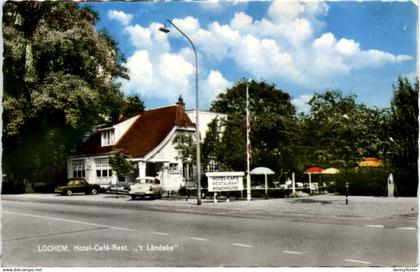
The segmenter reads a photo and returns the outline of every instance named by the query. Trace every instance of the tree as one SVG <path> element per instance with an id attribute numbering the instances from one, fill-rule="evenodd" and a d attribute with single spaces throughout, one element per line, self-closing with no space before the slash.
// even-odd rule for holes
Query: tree
<path id="1" fill-rule="evenodd" d="M 182 161 L 183 165 L 189 164 L 196 161 L 196 148 L 195 150 L 196 145 L 191 133 L 187 132 L 183 132 L 177 131 L 172 142 L 175 146 L 176 147 L 174 147 L 178 154 L 177 159 L 179 159 Z"/>
<path id="2" fill-rule="evenodd" d="M 311 110 L 309 114 L 303 117 L 302 121 L 301 146 L 300 152 L 304 166 L 316 165 L 326 167 L 350 168 L 356 166 L 358 161 L 363 157 L 375 157 L 384 158 L 386 147 L 386 135 L 383 133 L 388 111 L 368 108 L 364 105 L 355 103 L 355 95 L 344 96 L 341 91 L 335 90 L 322 93 L 316 93 L 309 103 Z"/>
<path id="3" fill-rule="evenodd" d="M 273 169 L 277 174 L 281 174 L 285 169 L 295 169 L 295 164 L 293 149 L 295 132 L 297 131 L 297 121 L 295 117 L 295 109 L 288 94 L 279 89 L 275 85 L 253 81 L 249 83 L 249 95 L 250 101 L 251 123 L 252 163 L 252 167 L 263 166 Z M 205 151 L 209 154 L 213 154 L 217 158 L 219 162 L 223 163 L 232 170 L 239 170 L 243 171 L 246 167 L 246 118 L 245 120 L 246 88 L 247 82 L 243 80 L 238 82 L 225 93 L 220 94 L 218 98 L 212 103 L 211 111 L 225 113 L 228 115 L 227 119 L 222 121 L 224 129 L 221 138 L 217 138 L 219 133 L 213 133 L 212 138 L 206 138 L 204 145 L 211 146 L 210 150 Z M 211 145 L 211 140 L 215 143 Z"/>
<path id="4" fill-rule="evenodd" d="M 418 118 L 419 110 L 418 106 L 419 82 L 417 78 L 414 84 L 410 83 L 407 78 L 400 77 L 396 85 L 394 85 L 394 95 L 391 104 L 391 116 L 388 130 L 391 143 L 390 157 L 391 163 L 397 173 L 396 179 L 401 194 L 417 196 L 418 176 L 418 135 L 419 131 Z"/>
<path id="5" fill-rule="evenodd" d="M 117 48 L 116 42 L 104 32 L 97 32 L 94 27 L 99 16 L 89 8 L 80 8 L 73 3 L 33 2 L 6 2 L 3 8 L 4 63 L 3 130 L 3 169 L 9 181 L 33 180 L 38 173 L 49 170 L 51 166 L 62 167 L 68 155 L 82 140 L 84 134 L 97 124 L 119 116 L 118 110 L 123 108 L 124 98 L 115 79 L 128 77 L 126 68 L 122 64 L 124 60 Z"/>
<path id="6" fill-rule="evenodd" d="M 210 164 L 212 162 L 217 162 L 218 168 L 219 170 L 226 169 L 225 164 L 221 161 L 223 160 L 222 153 L 219 148 L 222 144 L 223 128 L 223 124 L 224 120 L 222 119 L 214 118 L 208 125 L 208 127 L 204 141 L 202 144 L 201 152 L 203 164 L 206 165 Z"/>
<path id="7" fill-rule="evenodd" d="M 122 114 L 126 116 L 138 113 L 143 112 L 145 108 L 144 103 L 139 96 L 135 95 L 136 96 L 127 96 L 125 99 L 125 106 L 124 106 Z"/>
<path id="8" fill-rule="evenodd" d="M 133 174 L 135 169 L 135 165 L 133 162 L 129 161 L 127 156 L 125 154 L 118 150 L 116 150 L 113 155 L 109 158 L 109 164 L 113 170 L 114 171 L 116 172 L 117 176 L 125 177 L 126 176 Z"/>

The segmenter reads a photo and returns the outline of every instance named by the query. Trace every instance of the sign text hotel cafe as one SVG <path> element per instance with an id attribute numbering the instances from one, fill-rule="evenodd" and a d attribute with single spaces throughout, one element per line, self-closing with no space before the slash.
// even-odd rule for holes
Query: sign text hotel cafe
<path id="1" fill-rule="evenodd" d="M 243 190 L 243 180 L 244 172 L 209 172 L 205 174 L 208 178 L 208 191 L 210 192 L 233 191 L 239 191 Z"/>

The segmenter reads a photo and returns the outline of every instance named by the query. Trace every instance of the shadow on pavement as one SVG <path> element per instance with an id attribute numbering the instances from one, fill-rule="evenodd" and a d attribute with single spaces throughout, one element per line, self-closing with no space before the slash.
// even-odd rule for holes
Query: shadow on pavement
<path id="1" fill-rule="evenodd" d="M 326 204 L 330 204 L 333 202 L 331 201 L 322 200 L 306 199 L 296 199 L 294 200 L 289 200 L 292 204 L 297 203 L 317 203 Z"/>

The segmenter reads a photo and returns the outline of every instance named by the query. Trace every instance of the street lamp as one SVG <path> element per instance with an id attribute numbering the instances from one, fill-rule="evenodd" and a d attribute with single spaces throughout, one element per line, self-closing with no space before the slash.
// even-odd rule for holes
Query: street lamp
<path id="1" fill-rule="evenodd" d="M 196 142 L 197 164 L 197 205 L 201 205 L 201 171 L 200 148 L 200 141 L 199 118 L 199 103 L 198 80 L 198 72 L 197 55 L 195 47 L 193 43 L 189 37 L 182 31 L 171 21 L 167 18 L 164 23 L 164 27 L 160 27 L 159 30 L 164 33 L 168 33 L 171 31 L 166 27 L 166 23 L 170 24 L 174 27 L 188 40 L 192 47 L 194 52 L 195 58 L 195 62 L 196 94 L 196 107 L 195 111 L 196 117 Z"/>

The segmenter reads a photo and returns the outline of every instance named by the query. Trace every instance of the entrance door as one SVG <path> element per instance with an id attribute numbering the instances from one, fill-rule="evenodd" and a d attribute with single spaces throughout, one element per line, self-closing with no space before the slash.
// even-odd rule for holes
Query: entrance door
<path id="1" fill-rule="evenodd" d="M 163 166 L 163 163 L 161 162 L 157 162 L 153 163 L 147 162 L 146 165 L 146 176 L 153 177 L 158 176 L 162 170 Z"/>

